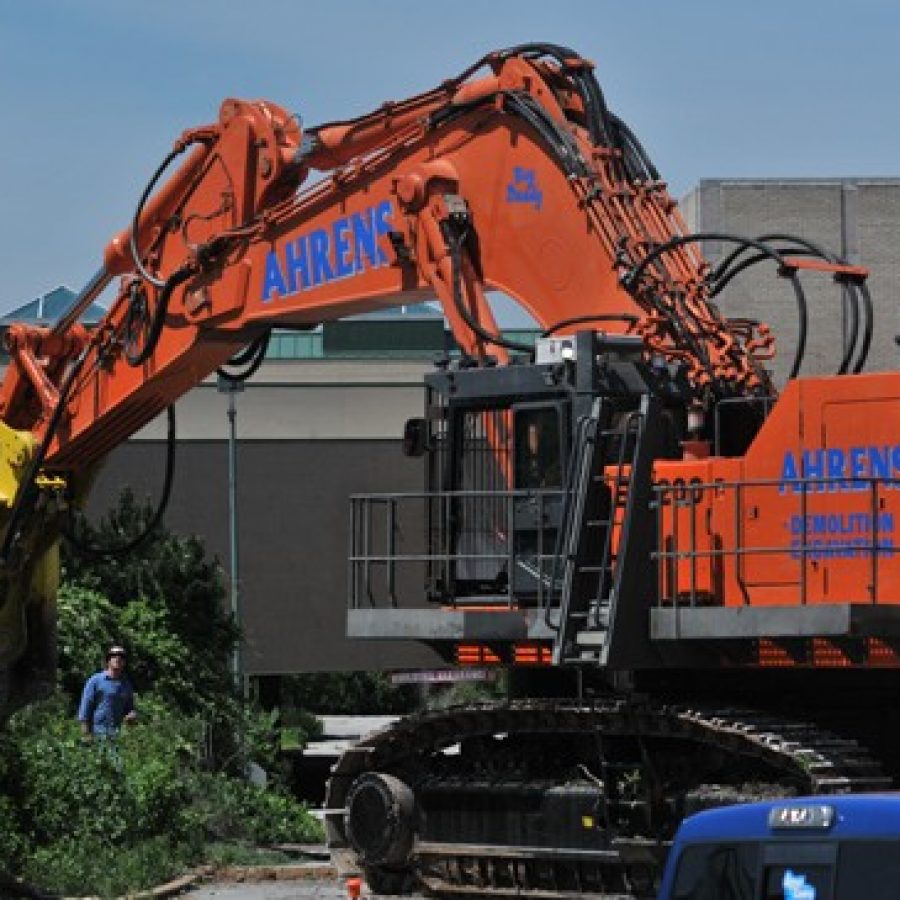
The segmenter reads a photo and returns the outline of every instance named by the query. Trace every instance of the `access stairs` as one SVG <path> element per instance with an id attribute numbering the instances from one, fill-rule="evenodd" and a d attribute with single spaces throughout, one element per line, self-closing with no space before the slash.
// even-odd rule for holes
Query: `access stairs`
<path id="1" fill-rule="evenodd" d="M 596 397 L 589 415 L 580 424 L 568 474 L 568 483 L 558 545 L 562 564 L 562 583 L 556 621 L 547 620 L 555 632 L 553 664 L 607 664 L 618 611 L 618 599 L 627 594 L 636 569 L 647 562 L 635 551 L 634 532 L 649 527 L 650 471 L 652 458 L 648 427 L 656 405 L 651 395 L 644 394 L 636 410 L 620 411 L 612 398 Z"/>

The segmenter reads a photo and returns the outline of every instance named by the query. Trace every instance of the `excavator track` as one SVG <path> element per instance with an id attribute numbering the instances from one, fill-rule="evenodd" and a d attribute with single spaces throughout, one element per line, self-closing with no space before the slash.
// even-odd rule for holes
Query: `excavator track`
<path id="1" fill-rule="evenodd" d="M 340 872 L 364 872 L 375 893 L 400 893 L 421 885 L 436 895 L 553 898 L 570 897 L 635 899 L 655 896 L 655 885 L 674 830 L 682 816 L 706 807 L 777 796 L 875 791 L 892 786 L 876 761 L 855 741 L 840 738 L 809 723 L 744 710 L 662 705 L 629 697 L 591 701 L 523 701 L 500 705 L 478 705 L 423 713 L 400 721 L 358 743 L 338 760 L 328 786 L 326 828 L 334 860 Z M 382 821 L 354 797 L 354 787 L 378 777 L 409 787 L 408 823 L 401 829 L 399 805 Z M 353 843 L 353 815 L 357 831 L 407 832 L 402 863 L 394 856 L 387 865 Z M 536 796 L 560 801 L 552 814 L 576 821 L 559 830 L 559 821 L 544 844 L 526 826 L 536 814 Z M 497 840 L 497 822 L 516 833 Z"/>

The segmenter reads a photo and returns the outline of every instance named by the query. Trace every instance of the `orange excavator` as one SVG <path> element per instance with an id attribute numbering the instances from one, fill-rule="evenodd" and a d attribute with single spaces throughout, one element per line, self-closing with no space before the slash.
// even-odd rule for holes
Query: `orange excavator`
<path id="1" fill-rule="evenodd" d="M 9 364 L 0 392 L 2 539 L 0 547 L 0 661 L 6 709 L 23 702 L 51 668 L 57 542 L 106 454 L 217 368 L 240 379 L 260 366 L 270 328 L 308 329 L 337 318 L 436 296 L 460 348 L 427 375 L 425 415 L 407 422 L 402 446 L 424 460 L 428 489 L 419 494 L 359 496 L 351 500 L 350 636 L 426 641 L 454 665 L 506 666 L 514 700 L 416 715 L 364 741 L 339 759 L 329 784 L 325 827 L 340 870 L 363 872 L 375 891 L 399 892 L 419 883 L 440 894 L 651 897 L 670 837 L 685 812 L 742 798 L 881 789 L 898 773 L 896 729 L 890 727 L 900 685 L 900 561 L 893 543 L 900 479 L 900 375 L 862 373 L 873 329 L 865 271 L 806 241 L 785 235 L 690 234 L 640 141 L 608 107 L 589 62 L 563 46 L 530 44 L 492 53 L 440 87 L 358 118 L 309 128 L 274 103 L 226 100 L 216 123 L 184 132 L 143 191 L 130 225 L 108 244 L 100 270 L 54 327 L 8 329 Z M 764 264 L 791 287 L 801 324 L 789 378 L 779 396 L 768 368 L 775 340 L 763 322 L 723 316 L 715 300 L 742 271 Z M 801 276 L 811 269 L 831 275 L 847 298 L 848 340 L 832 377 L 799 378 L 809 317 Z M 504 338 L 491 310 L 491 290 L 518 300 L 544 331 L 533 348 Z M 108 315 L 90 333 L 78 324 L 79 315 L 117 279 Z M 731 248 L 714 267 L 701 254 L 704 239 Z"/>

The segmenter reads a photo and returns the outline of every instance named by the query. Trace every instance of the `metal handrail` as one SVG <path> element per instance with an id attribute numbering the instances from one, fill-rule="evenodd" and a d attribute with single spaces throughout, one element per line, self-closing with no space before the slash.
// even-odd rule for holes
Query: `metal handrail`
<path id="1" fill-rule="evenodd" d="M 673 511 L 672 527 L 669 533 L 672 549 L 668 550 L 661 546 L 650 555 L 653 561 L 691 562 L 689 600 L 693 606 L 697 599 L 696 566 L 697 560 L 710 559 L 744 558 L 755 556 L 788 555 L 798 560 L 799 606 L 808 603 L 808 559 L 818 559 L 817 554 L 824 553 L 829 558 L 836 558 L 836 552 L 852 551 L 869 556 L 871 568 L 870 582 L 867 587 L 871 604 L 878 604 L 879 566 L 884 559 L 900 554 L 900 547 L 879 540 L 883 511 L 879 509 L 879 490 L 885 485 L 900 485 L 900 477 L 861 475 L 849 477 L 807 477 L 791 479 L 758 479 L 653 485 L 655 499 L 651 505 L 656 508 L 661 538 L 664 532 L 662 520 L 664 509 L 671 504 Z M 778 488 L 782 498 L 789 491 L 799 502 L 800 538 L 788 544 L 752 546 L 741 545 L 743 519 L 741 515 L 742 495 L 747 488 Z M 810 519 L 839 515 L 832 512 L 809 512 L 810 501 L 834 494 L 828 487 L 840 484 L 842 493 L 869 494 L 868 536 L 829 546 L 809 540 Z M 718 496 L 729 490 L 735 490 L 735 546 L 716 549 L 697 549 L 696 512 L 710 491 Z M 689 509 L 691 533 L 688 550 L 682 550 L 678 544 L 679 519 L 678 509 Z M 658 603 L 671 603 L 677 608 L 682 595 L 677 591 L 677 571 L 673 597 L 665 596 L 667 588 L 662 586 Z M 744 583 L 741 567 L 734 573 L 744 593 L 745 605 L 750 603 L 748 588 Z"/>
<path id="2" fill-rule="evenodd" d="M 384 573 L 386 602 L 393 608 L 400 606 L 397 594 L 397 566 L 405 564 L 440 565 L 446 582 L 451 564 L 460 562 L 487 563 L 507 563 L 509 575 L 506 590 L 507 605 L 512 609 L 516 599 L 513 591 L 512 572 L 518 557 L 512 541 L 514 502 L 520 498 L 536 499 L 541 512 L 549 500 L 562 497 L 564 492 L 557 488 L 532 488 L 527 489 L 432 491 L 416 491 L 399 493 L 355 494 L 351 496 L 351 531 L 348 555 L 348 599 L 350 608 L 357 609 L 366 601 L 372 609 L 377 606 L 373 577 L 376 571 Z M 423 502 L 429 506 L 437 504 L 445 510 L 449 509 L 448 499 L 503 501 L 506 507 L 505 523 L 507 547 L 503 552 L 413 552 L 407 553 L 397 552 L 398 515 L 401 505 Z M 541 533 L 537 548 L 527 554 L 528 561 L 535 564 L 539 605 L 549 605 L 555 592 L 553 584 L 547 584 L 546 572 L 554 554 L 548 552 Z M 374 528 L 373 511 L 381 505 L 385 510 L 383 535 Z M 439 522 L 438 534 L 449 534 L 449 523 Z M 383 552 L 372 552 L 375 542 L 382 544 Z"/>
<path id="3" fill-rule="evenodd" d="M 883 489 L 900 486 L 899 477 L 862 475 L 853 477 L 821 477 L 753 479 L 653 485 L 651 507 L 658 519 L 660 540 L 666 535 L 671 546 L 661 543 L 649 558 L 664 573 L 663 562 L 672 564 L 675 582 L 670 585 L 661 581 L 658 602 L 695 604 L 704 591 L 698 588 L 697 565 L 700 561 L 790 556 L 798 565 L 796 583 L 800 604 L 807 604 L 811 561 L 850 551 L 859 559 L 868 554 L 871 568 L 867 589 L 870 603 L 879 603 L 884 561 L 900 555 L 900 547 L 884 540 L 884 516 L 892 513 L 879 508 Z M 513 544 L 513 505 L 517 498 L 536 498 L 539 514 L 550 500 L 567 499 L 564 487 L 496 490 L 414 491 L 398 493 L 354 494 L 351 498 L 351 538 L 348 556 L 348 586 L 350 606 L 357 609 L 361 604 L 398 606 L 398 565 L 428 565 L 428 577 L 447 577 L 453 564 L 462 562 L 506 565 L 507 579 L 497 590 L 511 608 L 517 602 L 512 575 L 518 565 L 533 565 L 537 587 L 529 599 L 546 612 L 558 608 L 559 589 L 551 575 L 558 554 L 542 534 L 526 554 Z M 402 512 L 418 501 L 446 508 L 454 499 L 503 501 L 507 513 L 498 520 L 499 551 L 491 547 L 481 552 L 430 552 L 448 532 L 447 522 L 436 521 L 437 544 L 417 552 L 402 552 L 397 539 Z M 779 499 L 799 521 L 788 543 L 751 545 L 744 539 L 746 492 L 766 488 L 779 490 Z M 867 501 L 867 511 L 852 511 L 866 517 L 856 537 L 847 536 L 845 542 L 825 547 L 811 538 L 818 517 L 837 514 L 809 507 L 833 494 L 833 485 L 840 485 L 843 493 L 857 493 Z M 702 539 L 695 518 L 712 500 L 734 490 L 734 546 L 697 546 Z M 745 605 L 751 602 L 749 586 L 744 583 L 745 566 L 735 564 L 731 576 L 743 591 Z M 615 488 L 619 473 L 614 465 L 605 469 L 605 476 Z M 689 573 L 689 590 L 679 592 L 680 582 Z M 690 564 L 690 573 L 678 569 L 684 562 Z M 671 516 L 671 526 L 663 528 L 665 516 Z M 380 542 L 383 552 L 372 552 Z M 383 516 L 374 512 L 383 505 Z M 474 591 L 469 601 L 480 595 Z"/>

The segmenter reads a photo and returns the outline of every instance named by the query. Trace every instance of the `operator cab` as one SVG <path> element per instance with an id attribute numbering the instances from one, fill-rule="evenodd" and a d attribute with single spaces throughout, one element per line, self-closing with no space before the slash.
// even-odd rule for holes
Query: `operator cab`
<path id="1" fill-rule="evenodd" d="M 895 900 L 900 894 L 900 794 L 875 794 L 793 798 L 707 810 L 685 819 L 677 833 L 666 866 L 658 900 L 881 900 Z"/>
<path id="2" fill-rule="evenodd" d="M 572 339 L 549 341 L 538 345 L 535 362 L 498 367 L 449 366 L 427 376 L 426 422 L 429 431 L 425 441 L 405 440 L 406 445 L 428 447 L 427 493 L 432 500 L 429 556 L 433 559 L 430 595 L 439 603 L 452 599 L 453 606 L 509 606 L 521 609 L 557 606 L 564 590 L 566 558 L 577 552 L 578 545 L 594 547 L 595 559 L 582 558 L 582 571 L 590 571 L 600 584 L 612 576 L 611 531 L 622 524 L 622 509 L 612 509 L 624 496 L 637 441 L 636 415 L 644 398 L 660 389 L 642 360 L 643 344 L 639 338 L 582 331 Z M 420 426 L 407 426 L 407 438 L 420 431 Z M 587 482 L 578 485 L 579 473 Z"/>

